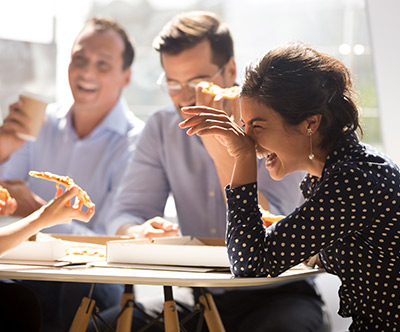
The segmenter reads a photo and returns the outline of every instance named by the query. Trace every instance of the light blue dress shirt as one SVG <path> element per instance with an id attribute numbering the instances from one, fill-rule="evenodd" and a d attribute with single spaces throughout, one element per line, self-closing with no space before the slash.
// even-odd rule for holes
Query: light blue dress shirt
<path id="1" fill-rule="evenodd" d="M 136 144 L 138 135 L 144 126 L 143 122 L 134 116 L 121 98 L 109 113 L 90 135 L 82 139 L 78 137 L 72 125 L 70 106 L 65 107 L 54 104 L 48 106 L 46 114 L 46 120 L 35 142 L 28 142 L 20 149 L 13 154 L 8 161 L 0 165 L 0 179 L 24 179 L 32 191 L 47 201 L 54 197 L 56 190 L 55 183 L 31 177 L 27 174 L 30 170 L 51 172 L 61 175 L 66 175 L 70 177 L 89 194 L 90 198 L 96 205 L 96 213 L 88 224 L 75 220 L 68 224 L 58 225 L 42 230 L 46 232 L 78 234 L 83 235 L 107 234 L 107 216 L 112 198 L 121 180 L 123 171 Z"/>
<path id="2" fill-rule="evenodd" d="M 112 208 L 108 232 L 113 235 L 124 223 L 135 223 L 139 224 L 155 216 L 163 216 L 165 205 L 168 197 L 171 192 L 175 201 L 177 216 L 182 235 L 190 235 L 198 237 L 225 238 L 226 210 L 225 198 L 221 189 L 216 169 L 212 160 L 199 137 L 187 135 L 185 130 L 179 128 L 178 124 L 182 120 L 175 107 L 171 106 L 154 114 L 149 118 L 141 135 L 133 157 L 130 161 L 125 173 Z M 304 176 L 304 172 L 299 172 L 288 175 L 281 181 L 273 181 L 265 167 L 265 160 L 259 160 L 258 180 L 260 184 L 260 190 L 269 201 L 271 212 L 277 214 L 287 214 L 304 201 L 298 185 Z"/>

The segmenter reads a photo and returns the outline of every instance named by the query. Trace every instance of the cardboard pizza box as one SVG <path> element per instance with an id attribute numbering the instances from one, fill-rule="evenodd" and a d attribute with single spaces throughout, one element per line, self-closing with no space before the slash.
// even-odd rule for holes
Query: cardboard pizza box
<path id="1" fill-rule="evenodd" d="M 16 247 L 7 252 L 0 257 L 0 262 L 9 261 L 17 261 L 21 260 L 26 261 L 56 261 L 66 255 L 66 251 L 65 244 L 60 239 L 54 239 L 50 241 L 24 241 Z"/>
<path id="2" fill-rule="evenodd" d="M 123 236 L 108 236 L 104 235 L 88 236 L 81 235 L 65 234 L 49 234 L 51 237 L 65 241 L 68 241 L 84 243 L 90 243 L 94 244 L 105 245 L 108 241 L 117 240 L 123 240 L 132 239 L 135 237 Z"/>
<path id="3" fill-rule="evenodd" d="M 15 262 L 22 261 L 27 262 L 31 261 L 35 263 L 42 262 L 53 262 L 58 261 L 76 263 L 83 263 L 94 260 L 105 260 L 106 244 L 108 241 L 115 240 L 129 239 L 131 237 L 119 236 L 86 236 L 63 234 L 49 234 L 39 232 L 28 240 L 23 242 L 16 247 L 4 254 L 0 258 L 0 262 Z"/>
<path id="4" fill-rule="evenodd" d="M 230 267 L 226 248 L 223 239 L 211 239 L 197 238 L 189 236 L 180 236 L 182 237 L 155 238 L 151 240 L 145 239 L 120 240 L 107 242 L 107 263 L 145 264 L 186 266 L 201 267 Z"/>

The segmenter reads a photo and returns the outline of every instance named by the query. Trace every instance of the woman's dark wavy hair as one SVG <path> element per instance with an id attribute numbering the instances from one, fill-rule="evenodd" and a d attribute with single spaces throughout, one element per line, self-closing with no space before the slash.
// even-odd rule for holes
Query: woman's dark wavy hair
<path id="1" fill-rule="evenodd" d="M 355 101 L 356 95 L 352 87 L 352 82 L 349 70 L 338 60 L 317 51 L 301 43 L 291 43 L 275 48 L 264 55 L 258 63 L 247 67 L 245 80 L 242 86 L 241 96 L 250 98 L 276 111 L 288 125 L 297 125 L 312 115 L 321 114 L 322 118 L 319 130 L 321 137 L 321 148 L 328 149 L 332 148 L 335 143 L 341 141 L 358 129 L 362 132 L 359 121 L 359 111 Z"/>

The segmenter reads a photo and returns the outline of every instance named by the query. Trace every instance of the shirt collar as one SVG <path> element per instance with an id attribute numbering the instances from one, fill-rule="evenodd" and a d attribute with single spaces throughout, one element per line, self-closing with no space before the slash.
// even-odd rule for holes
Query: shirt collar
<path id="1" fill-rule="evenodd" d="M 349 158 L 353 150 L 358 146 L 361 148 L 359 139 L 357 134 L 354 132 L 347 136 L 344 140 L 340 141 L 328 155 L 323 169 L 321 179 L 308 173 L 303 180 L 300 186 L 302 191 L 306 198 L 310 196 L 314 188 L 316 188 L 325 176 L 328 175 L 334 166 L 334 164 L 339 163 Z"/>
<path id="2" fill-rule="evenodd" d="M 343 141 L 341 141 L 341 144 L 336 145 L 332 151 L 329 154 L 325 163 L 324 170 L 324 171 L 328 168 L 335 163 L 340 162 L 348 158 L 349 155 L 354 148 L 355 146 L 359 145 L 360 142 L 358 136 L 355 132 L 354 132 L 349 135 L 345 137 Z"/>
<path id="3" fill-rule="evenodd" d="M 128 130 L 129 132 L 130 126 L 129 121 L 130 111 L 125 100 L 121 96 L 111 110 L 102 121 L 95 129 L 90 136 L 99 130 L 109 130 L 115 132 L 120 135 L 125 135 Z M 65 109 L 57 114 L 61 118 L 65 116 L 68 123 L 72 129 L 72 112 L 71 112 L 73 105 L 69 109 Z"/>
<path id="4" fill-rule="evenodd" d="M 123 136 L 129 129 L 128 114 L 129 110 L 125 100 L 123 98 L 119 98 L 117 102 L 112 109 L 103 120 L 99 125 L 98 128 L 107 129 L 115 132 Z"/>

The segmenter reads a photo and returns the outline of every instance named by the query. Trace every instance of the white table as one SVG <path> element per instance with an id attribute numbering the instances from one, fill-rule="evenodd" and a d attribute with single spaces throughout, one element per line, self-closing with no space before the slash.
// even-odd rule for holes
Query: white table
<path id="1" fill-rule="evenodd" d="M 321 273 L 324 270 L 304 268 L 294 268 L 275 278 L 266 277 L 260 278 L 235 278 L 228 272 L 195 272 L 158 270 L 146 269 L 106 267 L 68 266 L 59 268 L 51 266 L 44 266 L 13 264 L 0 264 L 0 278 L 46 281 L 79 282 L 98 283 L 112 283 L 121 284 L 144 285 L 181 286 L 194 287 L 230 287 L 257 286 L 277 283 L 285 281 L 300 279 Z"/>
<path id="2" fill-rule="evenodd" d="M 172 286 L 201 287 L 231 287 L 258 286 L 305 278 L 322 273 L 324 270 L 301 267 L 296 267 L 275 278 L 266 277 L 258 278 L 235 278 L 228 272 L 208 272 L 184 271 L 156 270 L 143 268 L 96 267 L 81 266 L 61 267 L 14 264 L 6 264 L 0 263 L 0 278 L 46 281 L 104 283 L 112 283 L 130 285 L 163 285 L 165 298 L 164 311 L 165 331 L 179 331 L 179 324 L 175 302 L 172 297 Z M 214 303 L 211 294 L 206 294 L 199 300 L 205 307 L 204 315 L 210 331 L 225 331 Z M 94 307 L 93 301 L 89 298 L 84 298 L 72 325 L 70 331 L 85 331 Z M 130 331 L 130 327 L 133 308 L 129 308 L 121 317 L 118 324 L 117 331 Z M 133 301 L 133 293 L 124 293 L 121 306 L 124 306 L 126 301 Z"/>

